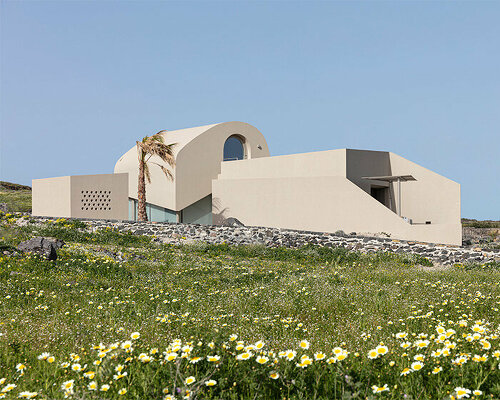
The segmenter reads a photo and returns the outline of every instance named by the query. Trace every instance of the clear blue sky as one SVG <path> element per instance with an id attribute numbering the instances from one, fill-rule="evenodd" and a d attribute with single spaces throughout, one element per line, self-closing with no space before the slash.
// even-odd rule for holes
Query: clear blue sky
<path id="1" fill-rule="evenodd" d="M 390 150 L 462 184 L 462 216 L 484 219 L 500 219 L 500 2 L 332 2 L 272 2 L 50 1 L 1 1 L 1 179 L 31 185 L 31 179 L 63 175 L 112 173 L 115 161 L 141 137 L 163 129 L 170 130 L 232 120 L 245 121 L 257 127 L 266 136 L 272 155 L 342 148 Z"/>

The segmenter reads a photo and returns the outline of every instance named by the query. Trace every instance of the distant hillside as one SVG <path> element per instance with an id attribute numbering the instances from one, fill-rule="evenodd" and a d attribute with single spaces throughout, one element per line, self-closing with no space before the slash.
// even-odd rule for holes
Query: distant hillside
<path id="1" fill-rule="evenodd" d="M 3 189 L 5 189 L 14 191 L 23 190 L 27 190 L 31 191 L 31 187 L 14 183 L 2 181 L 0 181 L 0 190 Z"/>
<path id="2" fill-rule="evenodd" d="M 31 187 L 23 185 L 13 183 L 9 182 L 0 181 L 0 203 L 6 203 L 7 211 L 14 212 L 30 212 L 32 207 L 32 198 Z"/>
<path id="3" fill-rule="evenodd" d="M 466 227 L 479 228 L 500 228 L 500 221 L 486 220 L 478 220 L 474 219 L 462 218 L 462 226 Z"/>

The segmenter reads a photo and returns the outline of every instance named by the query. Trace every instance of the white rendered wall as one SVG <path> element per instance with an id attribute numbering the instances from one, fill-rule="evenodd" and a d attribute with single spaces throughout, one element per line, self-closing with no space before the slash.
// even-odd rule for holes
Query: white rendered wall
<path id="1" fill-rule="evenodd" d="M 411 173 L 417 180 L 401 183 L 402 201 L 402 215 L 412 219 L 416 222 L 420 222 L 431 221 L 432 224 L 453 224 L 461 227 L 460 185 L 449 179 L 410 161 L 394 153 L 390 153 L 391 168 L 394 175 Z"/>
<path id="2" fill-rule="evenodd" d="M 38 216 L 88 218 L 95 219 L 128 219 L 128 174 L 102 174 L 100 175 L 92 175 L 70 176 L 33 180 L 33 215 Z"/>
<path id="3" fill-rule="evenodd" d="M 151 184 L 146 184 L 146 202 L 175 211 L 180 211 L 209 195 L 212 189 L 212 179 L 216 178 L 220 172 L 223 155 L 224 144 L 227 138 L 233 135 L 239 135 L 245 139 L 245 148 L 248 158 L 269 157 L 269 151 L 265 138 L 256 128 L 246 123 L 235 121 L 168 132 L 164 134 L 166 144 L 177 143 L 174 150 L 177 165 L 172 169 L 174 176 L 174 181 L 168 181 L 159 167 L 151 165 Z M 129 174 L 129 197 L 137 200 L 138 164 L 137 147 L 133 147 L 121 157 L 115 166 L 115 173 L 125 172 Z M 157 158 L 152 158 L 152 162 L 164 163 Z"/>
<path id="4" fill-rule="evenodd" d="M 387 233 L 398 239 L 457 245 L 461 245 L 461 233 L 459 204 L 460 198 L 459 185 L 400 157 L 391 154 L 391 161 L 395 159 L 391 174 L 413 174 L 418 182 L 403 182 L 403 216 L 422 218 L 423 222 L 431 220 L 431 225 L 412 225 L 402 219 L 393 211 L 379 202 L 363 189 L 346 178 L 346 150 L 329 151 L 223 163 L 220 176 L 212 183 L 212 193 L 214 224 L 220 224 L 224 218 L 235 217 L 246 225 L 285 228 L 323 232 L 334 232 L 338 230 L 368 234 Z M 367 159 L 352 169 L 350 176 L 371 171 L 364 167 L 380 157 L 373 152 L 367 152 Z"/>
<path id="5" fill-rule="evenodd" d="M 32 180 L 32 215 L 37 216 L 64 217 L 71 217 L 71 201 L 70 197 L 71 193 L 69 176 L 64 176 L 62 177 L 58 177 L 42 179 L 36 179 Z"/>
<path id="6" fill-rule="evenodd" d="M 128 220 L 128 175 L 124 173 L 120 174 L 109 174 L 91 175 L 71 176 L 71 216 L 81 218 L 111 219 Z"/>

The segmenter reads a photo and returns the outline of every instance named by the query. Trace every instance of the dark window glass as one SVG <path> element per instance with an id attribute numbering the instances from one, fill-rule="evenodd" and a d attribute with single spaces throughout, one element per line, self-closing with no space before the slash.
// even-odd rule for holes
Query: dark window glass
<path id="1" fill-rule="evenodd" d="M 238 138 L 234 136 L 230 136 L 226 141 L 224 145 L 224 161 L 239 160 L 244 159 L 244 150 L 242 141 Z"/>

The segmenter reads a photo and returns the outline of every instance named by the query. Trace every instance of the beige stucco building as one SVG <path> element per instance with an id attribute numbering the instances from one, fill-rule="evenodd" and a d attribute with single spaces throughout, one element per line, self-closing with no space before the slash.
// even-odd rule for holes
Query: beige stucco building
<path id="1" fill-rule="evenodd" d="M 101 174 L 93 175 L 69 176 L 32 180 L 32 215 L 40 216 L 86 218 L 107 219 L 128 219 L 128 179 L 127 174 Z"/>
<path id="2" fill-rule="evenodd" d="M 168 132 L 164 134 L 166 143 L 175 143 L 174 152 L 177 164 L 173 170 L 174 181 L 167 180 L 160 168 L 151 167 L 152 183 L 147 185 L 147 209 L 149 220 L 158 221 L 212 224 L 220 224 L 229 217 L 236 218 L 246 225 L 286 228 L 324 232 L 344 231 L 371 234 L 385 233 L 392 238 L 461 245 L 460 185 L 444 177 L 390 152 L 343 149 L 271 157 L 265 138 L 254 126 L 240 122 L 223 123 Z M 137 151 L 135 145 L 117 161 L 113 174 L 65 177 L 33 180 L 33 214 L 37 215 L 136 220 L 138 165 Z M 96 206 L 85 196 L 90 195 L 109 195 L 108 203 L 101 201 Z M 58 194 L 58 201 L 52 201 L 54 192 Z"/>

